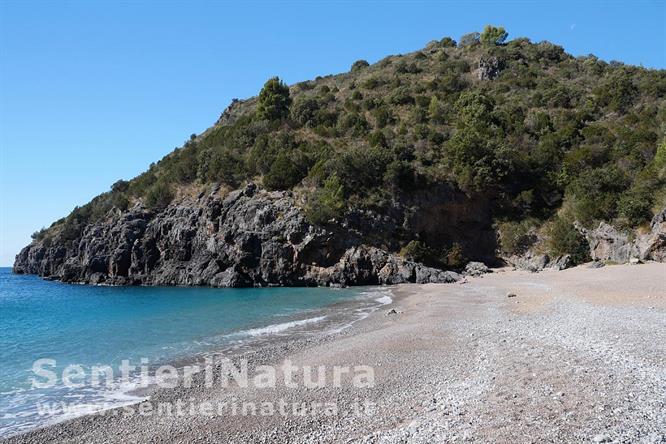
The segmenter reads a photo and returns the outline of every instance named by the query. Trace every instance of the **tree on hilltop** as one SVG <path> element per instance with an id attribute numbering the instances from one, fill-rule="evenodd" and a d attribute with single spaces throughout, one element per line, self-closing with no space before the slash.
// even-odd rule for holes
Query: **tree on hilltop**
<path id="1" fill-rule="evenodd" d="M 508 36 L 508 31 L 507 33 L 504 27 L 497 27 L 490 25 L 486 25 L 483 32 L 480 36 L 481 42 L 486 45 L 500 45 L 504 43 Z"/>
<path id="2" fill-rule="evenodd" d="M 271 120 L 281 120 L 289 115 L 289 107 L 291 103 L 291 99 L 288 86 L 277 77 L 273 77 L 266 82 L 259 95 L 257 109 L 257 114 L 260 119 Z"/>

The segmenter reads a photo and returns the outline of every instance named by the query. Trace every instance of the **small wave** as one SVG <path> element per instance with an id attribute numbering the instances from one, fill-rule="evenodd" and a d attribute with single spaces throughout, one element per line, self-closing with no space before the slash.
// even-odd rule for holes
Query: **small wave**
<path id="1" fill-rule="evenodd" d="M 255 337 L 264 335 L 275 334 L 296 327 L 319 322 L 325 319 L 326 315 L 318 317 L 295 321 L 271 325 L 264 327 L 240 331 L 229 336 L 246 336 Z"/>
<path id="2" fill-rule="evenodd" d="M 119 383 L 108 389 L 99 390 L 86 388 L 80 393 L 63 393 L 64 387 L 58 387 L 54 393 L 44 393 L 37 390 L 22 391 L 25 393 L 17 393 L 10 398 L 3 399 L 1 408 L 7 410 L 0 418 L 5 422 L 0 429 L 0 439 L 24 432 L 39 426 L 47 426 L 78 417 L 88 415 L 145 401 L 147 397 L 133 395 L 127 392 L 138 387 L 137 383 Z"/>
<path id="3" fill-rule="evenodd" d="M 101 399 L 95 400 L 90 403 L 81 403 L 69 405 L 60 413 L 46 421 L 47 426 L 79 417 L 107 411 L 118 408 L 137 404 L 147 400 L 147 397 L 141 397 L 118 393 L 102 396 Z"/>
<path id="4" fill-rule="evenodd" d="M 390 290 L 382 289 L 372 289 L 361 293 L 361 297 L 369 304 L 352 310 L 354 318 L 348 322 L 333 328 L 327 330 L 327 334 L 332 334 L 339 333 L 351 327 L 356 323 L 365 319 L 382 307 L 387 305 L 393 303 L 392 293 Z M 374 301 L 375 303 L 369 302 Z"/>
<path id="5" fill-rule="evenodd" d="M 387 305 L 393 302 L 393 300 L 390 296 L 386 295 L 375 299 L 375 301 L 381 304 L 382 305 Z"/>

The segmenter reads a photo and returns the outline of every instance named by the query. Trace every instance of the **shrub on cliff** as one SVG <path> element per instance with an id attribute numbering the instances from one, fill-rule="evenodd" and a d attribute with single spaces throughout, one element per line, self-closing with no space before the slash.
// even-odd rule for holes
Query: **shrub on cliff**
<path id="1" fill-rule="evenodd" d="M 440 103 L 437 97 L 433 96 L 430 100 L 428 106 L 428 114 L 431 120 L 435 123 L 442 123 L 444 119 L 445 113 L 444 107 Z"/>
<path id="2" fill-rule="evenodd" d="M 113 193 L 112 198 L 112 203 L 114 207 L 121 211 L 126 211 L 129 207 L 130 202 L 126 194 L 122 193 Z"/>
<path id="3" fill-rule="evenodd" d="M 324 181 L 323 187 L 316 190 L 309 198 L 305 209 L 306 217 L 310 223 L 318 225 L 326 223 L 334 219 L 340 218 L 343 214 L 345 209 L 344 190 L 342 185 L 339 179 L 336 175 L 332 175 Z"/>
<path id="4" fill-rule="evenodd" d="M 408 244 L 403 247 L 400 252 L 401 256 L 409 260 L 422 263 L 428 266 L 441 267 L 442 265 L 442 257 L 438 252 L 419 240 L 411 240 Z"/>
<path id="5" fill-rule="evenodd" d="M 486 25 L 483 32 L 480 35 L 480 40 L 483 44 L 490 45 L 498 45 L 503 44 L 508 36 L 508 34 L 503 27 L 497 27 L 489 25 Z"/>
<path id="6" fill-rule="evenodd" d="M 376 146 L 375 147 L 359 146 L 351 149 L 331 159 L 329 163 L 329 167 L 343 186 L 346 194 L 355 194 L 364 189 L 368 190 L 382 184 L 384 176 L 387 166 L 390 161 L 390 154 L 385 148 Z"/>
<path id="7" fill-rule="evenodd" d="M 146 205 L 150 208 L 159 210 L 165 207 L 172 201 L 174 194 L 169 184 L 163 181 L 158 181 L 153 185 L 152 185 L 148 191 L 146 198 Z"/>
<path id="8" fill-rule="evenodd" d="M 480 34 L 477 32 L 473 32 L 471 33 L 465 34 L 460 38 L 459 42 L 459 46 L 461 47 L 465 47 L 474 45 L 480 42 Z"/>
<path id="9" fill-rule="evenodd" d="M 558 216 L 547 225 L 547 246 L 549 255 L 553 258 L 567 254 L 571 255 L 573 264 L 579 264 L 589 260 L 589 247 L 586 239 L 575 227 L 569 219 L 565 217 Z"/>
<path id="10" fill-rule="evenodd" d="M 630 227 L 639 225 L 649 221 L 652 217 L 651 209 L 653 205 L 654 197 L 654 191 L 646 186 L 640 186 L 627 191 L 621 195 L 617 204 L 619 216 L 624 219 L 624 225 Z"/>
<path id="11" fill-rule="evenodd" d="M 343 114 L 339 117 L 337 126 L 340 131 L 344 133 L 348 132 L 353 136 L 357 137 L 362 135 L 368 130 L 369 126 L 367 121 L 364 116 L 356 112 L 352 112 Z"/>
<path id="12" fill-rule="evenodd" d="M 501 251 L 503 255 L 509 256 L 522 254 L 531 246 L 535 243 L 536 239 L 535 229 L 538 225 L 536 221 L 528 219 L 521 221 L 506 221 L 498 224 L 497 229 Z"/>
<path id="13" fill-rule="evenodd" d="M 39 241 L 45 238 L 47 234 L 47 229 L 43 227 L 41 229 L 32 233 L 31 238 L 32 239 L 38 241 Z"/>
<path id="14" fill-rule="evenodd" d="M 301 98 L 295 101 L 292 107 L 291 112 L 292 119 L 297 123 L 302 126 L 315 123 L 315 119 L 317 115 L 317 112 L 320 108 L 318 100 L 312 97 L 304 97 L 306 98 Z"/>
<path id="15" fill-rule="evenodd" d="M 567 195 L 572 203 L 573 217 L 584 225 L 589 227 L 598 220 L 612 220 L 617 214 L 617 206 L 619 194 L 627 188 L 628 180 L 624 172 L 616 167 L 604 167 L 585 171 L 572 181 L 567 190 Z"/>
<path id="16" fill-rule="evenodd" d="M 464 251 L 462 247 L 459 243 L 455 242 L 447 249 L 446 254 L 446 263 L 448 267 L 458 269 L 463 267 L 467 261 L 467 257 L 465 256 Z"/>
<path id="17" fill-rule="evenodd" d="M 291 99 L 288 86 L 283 83 L 277 76 L 267 81 L 259 94 L 257 108 L 257 116 L 261 119 L 272 120 L 279 120 L 288 116 Z"/>
<path id="18" fill-rule="evenodd" d="M 653 172 L 659 180 L 666 180 L 666 140 L 663 140 L 658 146 L 654 157 L 652 166 Z"/>
<path id="19" fill-rule="evenodd" d="M 127 191 L 129 187 L 129 182 L 121 179 L 121 180 L 116 181 L 111 187 L 112 192 L 122 193 Z"/>
<path id="20" fill-rule="evenodd" d="M 450 37 L 445 37 L 439 41 L 440 45 L 445 48 L 453 48 L 457 46 L 457 44 L 455 40 L 454 40 Z"/>
<path id="21" fill-rule="evenodd" d="M 238 186 L 242 177 L 245 173 L 242 160 L 230 149 L 219 148 L 202 151 L 200 155 L 198 166 L 197 177 L 202 183 L 219 182 L 232 187 Z"/>
<path id="22" fill-rule="evenodd" d="M 513 152 L 504 145 L 504 141 L 497 137 L 497 128 L 501 124 L 495 113 L 495 103 L 493 99 L 485 94 L 476 92 L 462 93 L 455 106 L 458 116 L 456 132 L 446 146 L 448 156 L 447 161 L 455 174 L 458 184 L 465 190 L 481 191 L 496 188 L 506 179 L 516 179 L 511 174 L 515 168 L 515 157 Z"/>
<path id="23" fill-rule="evenodd" d="M 391 190 L 396 191 L 401 190 L 406 191 L 410 191 L 422 185 L 420 178 L 412 163 L 404 160 L 395 160 L 387 165 L 385 174 L 384 175 L 384 180 Z"/>
<path id="24" fill-rule="evenodd" d="M 383 128 L 395 122 L 395 119 L 389 107 L 386 104 L 382 103 L 372 110 L 371 115 L 374 117 L 376 126 L 378 128 Z"/>
<path id="25" fill-rule="evenodd" d="M 369 66 L 369 63 L 365 60 L 358 60 L 352 64 L 351 68 L 351 72 L 357 72 Z"/>
<path id="26" fill-rule="evenodd" d="M 633 82 L 633 76 L 627 71 L 620 69 L 609 76 L 599 87 L 595 88 L 594 92 L 599 102 L 602 106 L 606 106 L 613 111 L 625 112 L 632 104 L 638 91 Z"/>
<path id="27" fill-rule="evenodd" d="M 275 158 L 269 170 L 263 177 L 263 184 L 270 190 L 286 190 L 291 188 L 302 180 L 308 172 L 307 160 L 300 156 L 298 152 L 290 153 L 281 150 Z"/>

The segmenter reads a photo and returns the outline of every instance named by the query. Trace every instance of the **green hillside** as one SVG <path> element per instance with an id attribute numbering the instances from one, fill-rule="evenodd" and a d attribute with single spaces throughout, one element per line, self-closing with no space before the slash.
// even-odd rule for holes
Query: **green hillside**
<path id="1" fill-rule="evenodd" d="M 184 192 L 218 182 L 232 190 L 251 180 L 272 190 L 292 189 L 300 197 L 311 223 L 335 224 L 351 209 L 366 209 L 380 213 L 388 209 L 396 196 L 450 182 L 470 196 L 489 198 L 505 255 L 519 251 L 524 237 L 534 228 L 550 239 L 548 246 L 555 253 L 575 253 L 577 238 L 572 223 L 577 220 L 588 227 L 602 219 L 624 228 L 641 227 L 666 203 L 666 72 L 604 61 L 592 56 L 574 57 L 550 42 L 533 43 L 523 37 L 508 41 L 502 28 L 487 27 L 483 33 L 467 34 L 457 42 L 447 37 L 410 54 L 389 56 L 372 65 L 362 60 L 350 64 L 350 71 L 287 86 L 277 78 L 269 79 L 257 97 L 233 102 L 213 127 L 189 140 L 133 180 L 116 182 L 110 190 L 34 236 L 67 243 L 77 239 L 86 225 L 105 216 L 112 209 L 124 210 L 140 200 L 148 207 L 159 209 Z M 434 254 L 426 244 L 402 245 L 424 256 Z"/>

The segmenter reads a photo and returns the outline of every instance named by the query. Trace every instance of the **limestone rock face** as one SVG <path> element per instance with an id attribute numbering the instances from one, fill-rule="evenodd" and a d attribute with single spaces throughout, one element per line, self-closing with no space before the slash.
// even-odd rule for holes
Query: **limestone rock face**
<path id="1" fill-rule="evenodd" d="M 485 264 L 481 262 L 477 262 L 473 261 L 468 263 L 465 268 L 464 274 L 468 276 L 480 276 L 487 273 L 489 273 L 492 271 Z"/>
<path id="2" fill-rule="evenodd" d="M 507 262 L 518 269 L 534 272 L 542 271 L 550 262 L 550 257 L 545 254 L 541 254 L 528 250 L 527 252 L 519 256 L 517 255 L 507 258 Z"/>
<path id="3" fill-rule="evenodd" d="M 662 262 L 666 261 L 666 208 L 665 208 L 653 218 L 650 225 L 651 231 L 643 236 L 639 236 L 635 242 L 635 246 L 640 260 L 652 260 Z"/>
<path id="4" fill-rule="evenodd" d="M 494 56 L 490 56 L 486 57 L 482 57 L 479 61 L 479 66 L 477 71 L 479 80 L 492 80 L 498 77 L 501 71 L 502 67 L 502 61 Z"/>
<path id="5" fill-rule="evenodd" d="M 612 261 L 620 263 L 628 262 L 631 257 L 635 256 L 636 251 L 633 244 L 629 239 L 628 235 L 619 231 L 615 228 L 605 222 L 601 222 L 596 229 L 588 230 L 581 227 L 578 228 L 585 236 L 589 244 L 590 250 L 590 257 L 596 261 Z"/>
<path id="6" fill-rule="evenodd" d="M 69 243 L 37 241 L 23 249 L 16 258 L 14 272 L 32 274 L 68 282 L 121 285 L 167 285 L 235 287 L 281 285 L 285 286 L 344 285 L 451 282 L 461 279 L 458 274 L 428 267 L 408 260 L 366 243 L 362 231 L 364 224 L 377 222 L 360 220 L 354 222 L 356 229 L 346 229 L 340 226 L 325 228 L 309 224 L 290 191 L 267 192 L 250 184 L 221 198 L 215 190 L 196 199 L 186 199 L 170 205 L 157 214 L 138 205 L 124 213 L 117 213 L 86 227 L 79 239 Z"/>
<path id="7" fill-rule="evenodd" d="M 651 260 L 662 262 L 666 260 L 666 207 L 652 219 L 649 232 L 631 237 L 626 233 L 621 232 L 603 221 L 596 229 L 590 230 L 581 229 L 590 244 L 590 255 L 594 261 L 612 261 L 624 264 L 634 258 L 642 261 Z"/>
<path id="8" fill-rule="evenodd" d="M 595 229 L 587 229 L 576 223 L 576 228 L 584 235 L 589 245 L 589 254 L 595 264 L 603 264 L 606 260 L 618 263 L 625 263 L 651 260 L 661 262 L 666 261 L 666 207 L 652 219 L 649 232 L 643 234 L 623 232 L 603 221 Z M 556 258 L 551 258 L 544 254 L 536 253 L 531 249 L 519 256 L 513 256 L 504 260 L 517 268 L 532 271 L 540 271 L 546 268 L 561 270 L 573 265 L 571 257 L 567 255 Z"/>
<path id="9" fill-rule="evenodd" d="M 566 254 L 556 258 L 548 263 L 547 268 L 549 268 L 560 271 L 569 268 L 573 265 L 573 261 L 570 255 Z"/>

